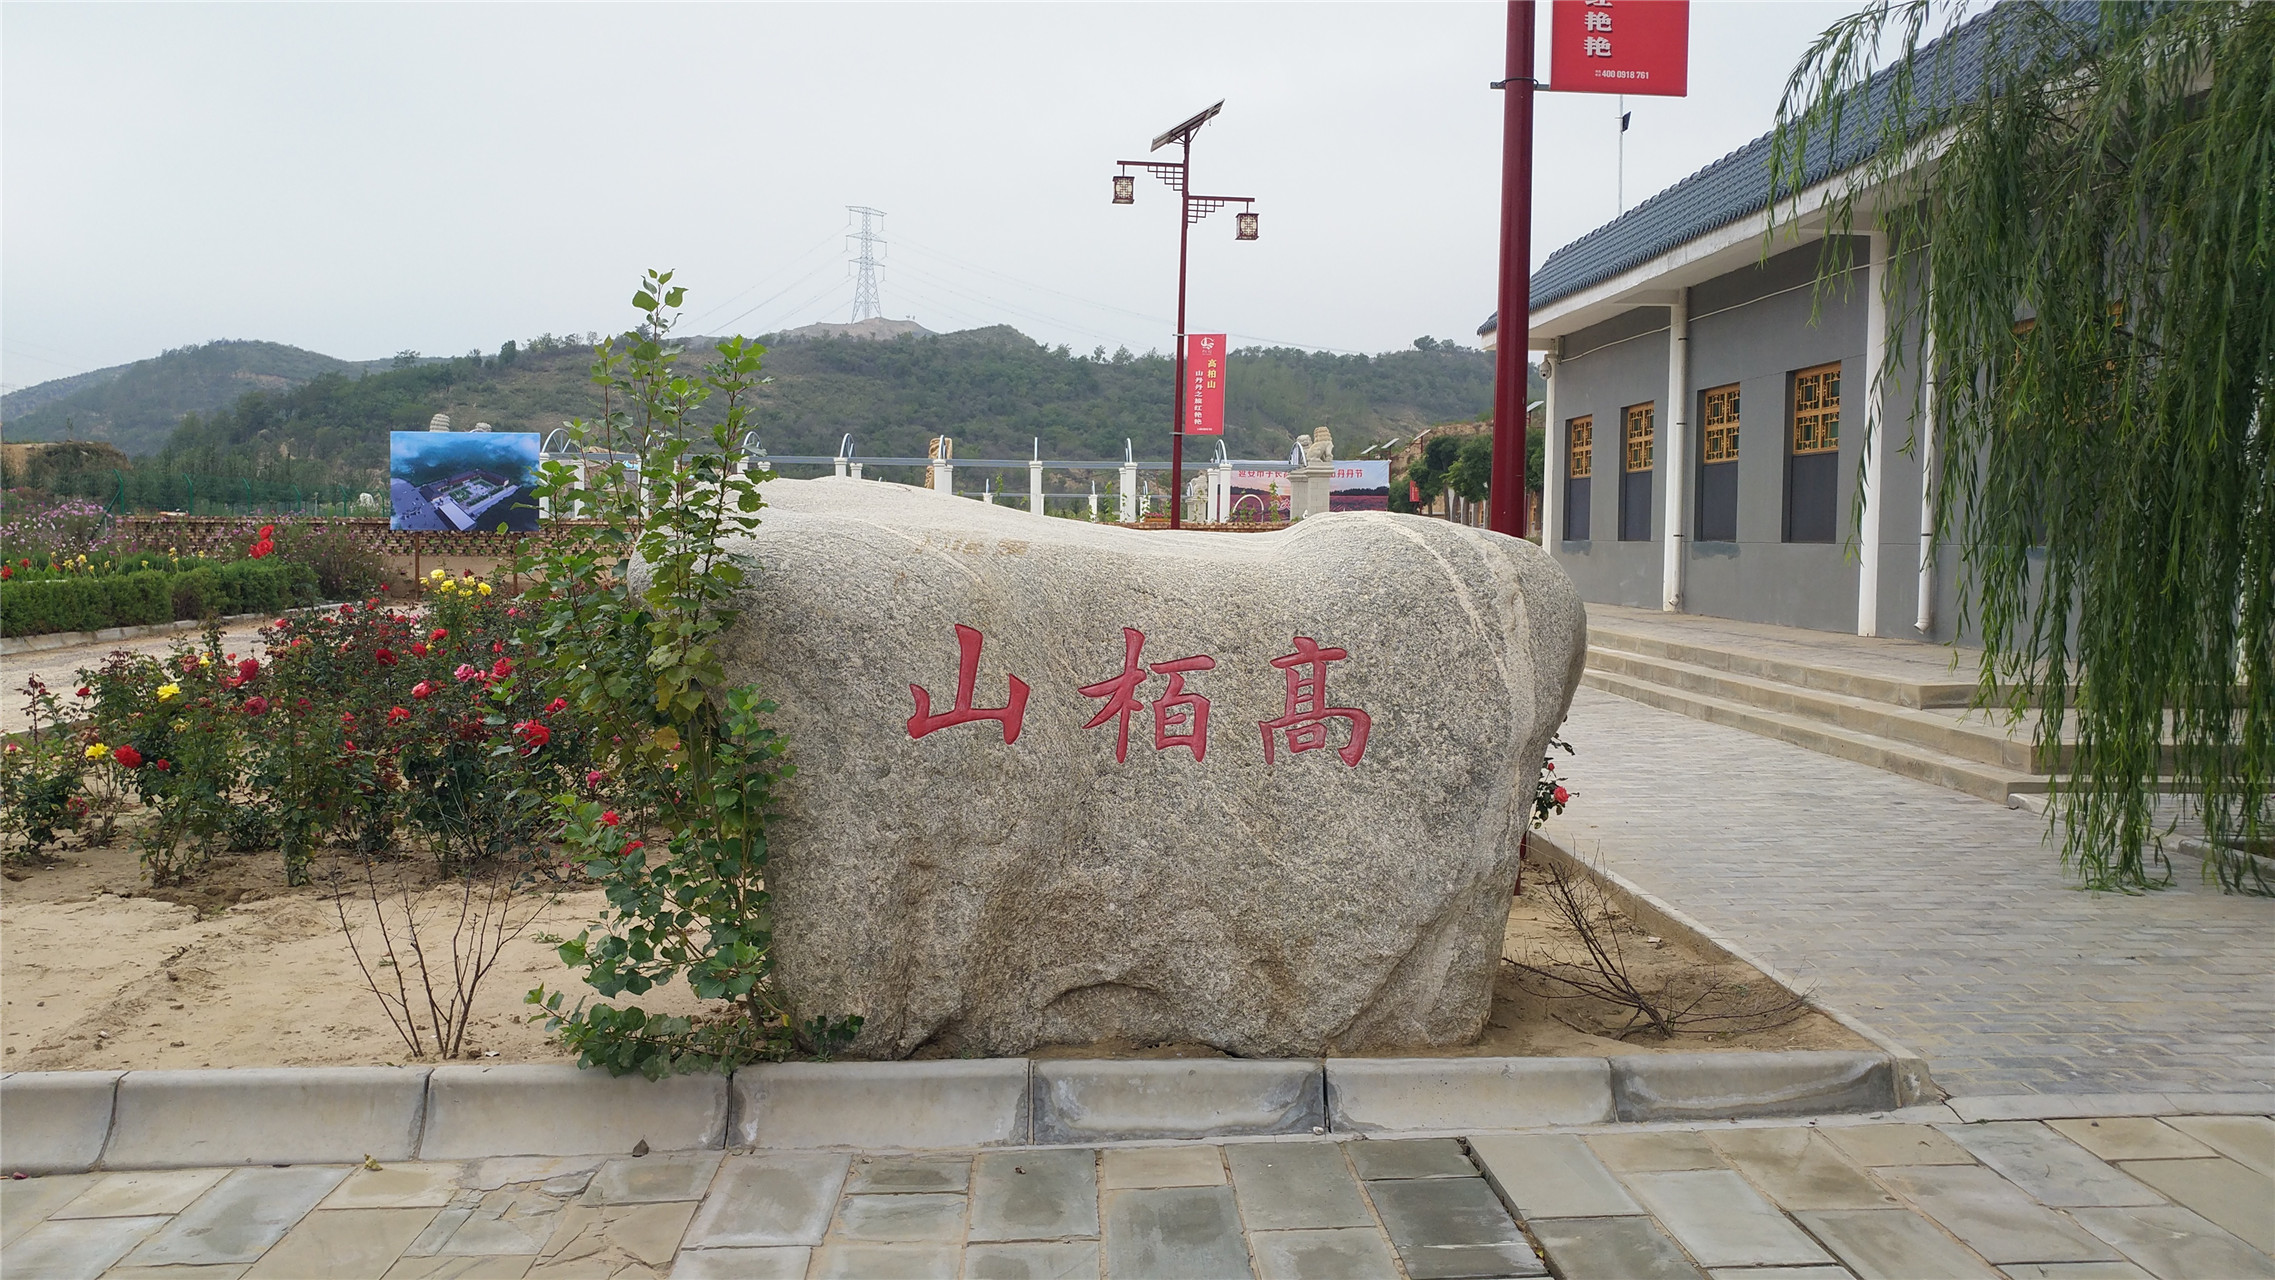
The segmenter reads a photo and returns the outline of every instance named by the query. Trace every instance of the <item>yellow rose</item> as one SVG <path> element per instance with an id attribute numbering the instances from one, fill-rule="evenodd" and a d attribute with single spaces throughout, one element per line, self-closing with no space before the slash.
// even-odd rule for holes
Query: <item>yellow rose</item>
<path id="1" fill-rule="evenodd" d="M 156 692 L 158 697 L 162 701 L 169 700 L 180 695 L 181 691 L 179 684 L 169 683 L 159 686 Z"/>
<path id="2" fill-rule="evenodd" d="M 442 581 L 447 579 L 447 575 L 445 571 L 441 569 L 435 569 L 429 575 L 430 579 L 438 581 Z"/>
<path id="3" fill-rule="evenodd" d="M 85 758 L 93 760 L 98 760 L 108 756 L 110 749 L 105 745 L 98 742 L 87 747 L 85 751 Z"/>
<path id="4" fill-rule="evenodd" d="M 483 596 L 488 596 L 492 594 L 492 587 L 486 582 L 478 582 L 476 585 L 479 594 Z"/>

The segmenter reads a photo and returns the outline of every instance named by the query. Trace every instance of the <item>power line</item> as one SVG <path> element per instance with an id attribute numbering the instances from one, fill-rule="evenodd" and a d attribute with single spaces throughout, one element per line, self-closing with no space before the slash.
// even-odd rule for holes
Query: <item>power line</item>
<path id="1" fill-rule="evenodd" d="M 805 250 L 785 261 L 774 270 L 762 275 L 750 285 L 713 307 L 691 322 L 690 327 L 700 326 L 713 316 L 723 311 L 750 293 L 767 284 L 838 238 L 843 232 L 833 232 L 826 235 Z"/>

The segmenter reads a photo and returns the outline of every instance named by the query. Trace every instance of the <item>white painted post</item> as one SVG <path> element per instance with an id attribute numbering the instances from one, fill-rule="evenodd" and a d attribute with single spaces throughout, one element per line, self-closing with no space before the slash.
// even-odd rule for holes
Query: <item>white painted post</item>
<path id="1" fill-rule="evenodd" d="M 1099 520 L 1100 512 L 1100 501 L 1095 480 L 1093 480 L 1090 487 L 1089 502 L 1089 518 L 1094 523 Z"/>
<path id="2" fill-rule="evenodd" d="M 1924 247 L 1920 255 L 1926 306 L 1923 317 L 1920 345 L 1919 376 L 1921 383 L 1920 433 L 1921 441 L 1921 497 L 1919 527 L 1919 559 L 1915 629 L 1926 635 L 1934 628 L 1935 568 L 1933 543 L 1935 519 L 1934 486 L 1939 459 L 1939 443 L 1935 412 L 1935 354 L 1932 321 L 1933 284 Z"/>
<path id="3" fill-rule="evenodd" d="M 848 432 L 841 441 L 841 446 L 834 460 L 834 475 L 839 478 L 846 478 L 849 472 L 850 444 L 850 436 Z"/>
<path id="4" fill-rule="evenodd" d="M 1545 386 L 1544 421 L 1544 469 L 1541 505 L 1541 546 L 1552 551 L 1560 536 L 1565 468 L 1563 461 L 1563 427 L 1557 412 L 1556 352 L 1553 346 L 1541 358 Z"/>
<path id="5" fill-rule="evenodd" d="M 1034 438 L 1032 458 L 1029 464 L 1029 482 L 1030 512 L 1039 516 L 1045 514 L 1045 506 L 1043 488 L 1043 466 L 1039 458 L 1039 438 Z"/>
<path id="6" fill-rule="evenodd" d="M 849 465 L 850 478 L 854 480 L 861 480 L 863 477 L 862 464 L 857 461 L 852 461 Z"/>
<path id="7" fill-rule="evenodd" d="M 1853 382 L 1864 386 L 1863 474 L 1860 488 L 1859 565 L 1857 635 L 1878 636 L 1878 609 L 1884 512 L 1883 489 L 1886 457 L 1885 422 L 1879 406 L 1880 374 L 1887 346 L 1887 301 L 1888 265 L 1886 232 L 1876 229 L 1867 233 L 1869 249 L 1866 289 L 1867 322 L 1863 377 L 1854 379 L 1843 377 L 1843 392 Z"/>
<path id="8" fill-rule="evenodd" d="M 1120 492 L 1120 522 L 1125 523 L 1135 523 L 1141 518 L 1142 512 L 1139 503 L 1139 476 L 1130 442 L 1125 439 L 1125 460 L 1119 472 Z"/>
<path id="9" fill-rule="evenodd" d="M 1688 434 L 1690 398 L 1688 379 L 1687 304 L 1688 288 L 1678 290 L 1669 310 L 1669 331 L 1667 405 L 1660 418 L 1667 427 L 1657 456 L 1664 487 L 1663 523 L 1662 609 L 1671 613 L 1682 610 L 1687 526 L 1688 497 L 1693 472 L 1689 462 Z"/>

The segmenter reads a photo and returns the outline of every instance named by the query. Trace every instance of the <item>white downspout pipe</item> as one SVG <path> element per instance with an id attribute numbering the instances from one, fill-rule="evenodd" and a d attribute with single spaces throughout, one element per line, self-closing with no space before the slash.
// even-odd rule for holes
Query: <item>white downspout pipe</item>
<path id="1" fill-rule="evenodd" d="M 1886 232 L 1876 229 L 1868 232 L 1867 323 L 1863 378 L 1866 434 L 1863 447 L 1863 471 L 1860 489 L 1859 564 L 1857 635 L 1879 635 L 1878 608 L 1882 559 L 1883 493 L 1886 465 L 1886 424 L 1880 408 L 1881 374 L 1887 348 L 1887 320 L 1888 244 Z"/>
<path id="2" fill-rule="evenodd" d="M 1563 427 L 1557 411 L 1557 357 L 1554 345 L 1543 356 L 1541 362 L 1545 385 L 1544 410 L 1544 469 L 1541 505 L 1541 546 L 1552 551 L 1561 534 L 1564 464 Z"/>
<path id="3" fill-rule="evenodd" d="M 1688 529 L 1686 515 L 1692 473 L 1687 442 L 1689 419 L 1687 308 L 1688 288 L 1678 290 L 1669 310 L 1667 409 L 1663 418 L 1668 427 L 1659 456 L 1665 483 L 1662 588 L 1662 609 L 1670 613 L 1683 609 L 1683 572 Z"/>
<path id="4" fill-rule="evenodd" d="M 1924 635 L 1932 634 L 1935 621 L 1935 564 L 1933 543 L 1935 527 L 1935 482 L 1939 459 L 1939 436 L 1936 419 L 1936 370 L 1933 323 L 1933 283 L 1928 254 L 1923 246 L 1921 257 L 1925 303 L 1920 341 L 1921 415 L 1921 498 L 1919 522 L 1919 558 L 1915 628 Z"/>

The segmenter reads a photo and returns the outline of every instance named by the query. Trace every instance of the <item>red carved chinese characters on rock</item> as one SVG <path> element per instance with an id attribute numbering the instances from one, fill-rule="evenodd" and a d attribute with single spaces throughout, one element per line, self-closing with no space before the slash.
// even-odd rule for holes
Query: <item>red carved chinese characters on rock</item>
<path id="1" fill-rule="evenodd" d="M 1153 704 L 1155 727 L 1154 745 L 1158 751 L 1181 745 L 1191 751 L 1196 762 L 1206 759 L 1209 699 L 1185 691 L 1183 673 L 1215 669 L 1213 657 L 1197 655 L 1150 665 L 1151 672 L 1168 676 L 1167 694 Z M 1082 728 L 1091 729 L 1103 725 L 1108 719 L 1118 717 L 1116 753 L 1117 763 L 1127 759 L 1130 717 L 1146 705 L 1134 695 L 1147 677 L 1140 660 L 1145 638 L 1142 632 L 1124 627 L 1125 663 L 1119 675 L 1078 689 L 1083 696 L 1105 700 L 1105 704 Z"/>
<path id="2" fill-rule="evenodd" d="M 984 640 L 980 631 L 957 623 L 954 628 L 959 649 L 957 688 L 953 710 L 936 716 L 931 714 L 929 694 L 920 685 L 910 684 L 916 710 L 907 723 L 910 738 L 919 739 L 936 730 L 956 725 L 994 719 L 1001 725 L 1004 744 L 1012 744 L 1019 737 L 1030 687 L 1016 675 L 1008 675 L 1008 696 L 1006 705 L 996 709 L 976 708 L 972 705 L 978 661 Z"/>
<path id="3" fill-rule="evenodd" d="M 1290 753 L 1299 753 L 1327 746 L 1327 719 L 1340 718 L 1349 721 L 1350 738 L 1337 752 L 1347 765 L 1354 767 L 1361 761 L 1372 720 L 1364 711 L 1327 706 L 1326 664 L 1349 657 L 1343 648 L 1321 648 L 1314 639 L 1300 635 L 1294 636 L 1295 653 L 1272 660 L 1272 664 L 1286 673 L 1286 703 L 1282 717 L 1260 722 L 1267 765 L 1275 760 L 1275 733 L 1285 732 Z"/>

